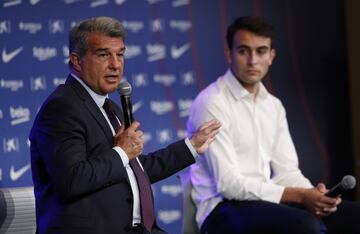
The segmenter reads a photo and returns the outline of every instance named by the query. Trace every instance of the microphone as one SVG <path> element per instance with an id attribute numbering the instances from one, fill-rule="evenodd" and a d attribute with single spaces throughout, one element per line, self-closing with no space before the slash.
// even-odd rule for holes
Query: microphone
<path id="1" fill-rule="evenodd" d="M 340 183 L 337 184 L 328 191 L 325 195 L 331 197 L 336 197 L 346 191 L 352 189 L 356 186 L 356 179 L 351 175 L 347 175 L 345 176 L 344 176 Z"/>
<path id="2" fill-rule="evenodd" d="M 131 96 L 132 88 L 129 82 L 125 81 L 121 81 L 117 89 L 118 94 L 119 93 L 121 101 L 124 117 L 125 128 L 128 128 L 131 124 L 133 122 L 132 107 Z"/>

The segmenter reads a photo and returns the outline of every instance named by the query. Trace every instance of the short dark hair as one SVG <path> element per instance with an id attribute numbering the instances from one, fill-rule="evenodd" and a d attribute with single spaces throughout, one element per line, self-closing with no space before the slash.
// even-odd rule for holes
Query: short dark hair
<path id="1" fill-rule="evenodd" d="M 258 35 L 261 36 L 267 37 L 271 39 L 271 47 L 272 49 L 274 44 L 275 34 L 274 27 L 266 22 L 263 18 L 256 16 L 244 16 L 235 19 L 232 24 L 230 24 L 227 30 L 226 38 L 227 42 L 228 49 L 232 49 L 234 36 L 237 31 L 242 30 L 246 30 Z"/>
<path id="2" fill-rule="evenodd" d="M 122 24 L 116 19 L 109 17 L 99 16 L 101 17 L 92 18 L 82 21 L 71 30 L 69 34 L 69 49 L 70 53 L 74 52 L 78 54 L 81 59 L 88 48 L 88 34 L 92 32 L 98 32 L 105 35 L 110 37 L 121 38 L 125 40 L 126 33 L 124 28 Z M 69 65 L 72 66 L 71 61 L 69 61 Z"/>

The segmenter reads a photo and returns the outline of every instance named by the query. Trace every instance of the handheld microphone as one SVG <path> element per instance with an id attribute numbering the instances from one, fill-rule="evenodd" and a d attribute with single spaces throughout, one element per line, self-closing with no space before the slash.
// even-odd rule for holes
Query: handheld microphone
<path id="1" fill-rule="evenodd" d="M 129 82 L 125 81 L 121 81 L 117 89 L 118 94 L 119 93 L 124 116 L 124 120 L 125 128 L 128 128 L 131 124 L 133 122 L 132 107 L 131 96 L 132 88 Z"/>
<path id="2" fill-rule="evenodd" d="M 340 183 L 337 184 L 328 191 L 325 195 L 331 197 L 336 197 L 346 191 L 352 189 L 356 186 L 356 180 L 353 176 L 349 175 L 345 175 L 347 176 L 344 176 Z"/>

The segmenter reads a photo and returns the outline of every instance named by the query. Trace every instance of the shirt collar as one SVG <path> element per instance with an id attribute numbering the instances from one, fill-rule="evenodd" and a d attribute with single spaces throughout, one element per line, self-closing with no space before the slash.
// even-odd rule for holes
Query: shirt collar
<path id="1" fill-rule="evenodd" d="M 224 78 L 227 84 L 230 91 L 235 98 L 237 100 L 241 100 L 242 98 L 249 97 L 253 98 L 253 94 L 252 94 L 246 90 L 243 86 L 237 79 L 233 74 L 231 70 L 229 69 L 228 69 L 224 76 Z M 262 82 L 260 82 L 259 89 L 259 91 L 256 98 L 266 98 L 266 97 L 268 94 L 268 92 Z"/>
<path id="2" fill-rule="evenodd" d="M 82 79 L 81 79 L 73 73 L 71 73 L 71 76 L 75 78 L 87 91 L 95 102 L 98 107 L 101 109 L 104 103 L 106 98 L 108 98 L 108 95 L 102 95 L 98 94 L 92 90 L 89 86 L 84 83 Z"/>

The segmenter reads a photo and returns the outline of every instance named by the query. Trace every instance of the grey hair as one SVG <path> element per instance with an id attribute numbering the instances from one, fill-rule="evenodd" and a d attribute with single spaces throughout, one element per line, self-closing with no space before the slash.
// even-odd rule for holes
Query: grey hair
<path id="1" fill-rule="evenodd" d="M 88 48 L 88 34 L 92 32 L 98 32 L 106 36 L 118 38 L 125 40 L 126 34 L 125 30 L 122 24 L 116 19 L 109 17 L 100 16 L 102 17 L 98 17 L 87 19 L 82 21 L 71 30 L 69 34 L 69 50 L 70 54 L 74 52 L 81 58 L 83 57 Z M 71 61 L 69 61 L 69 65 L 72 66 Z"/>

